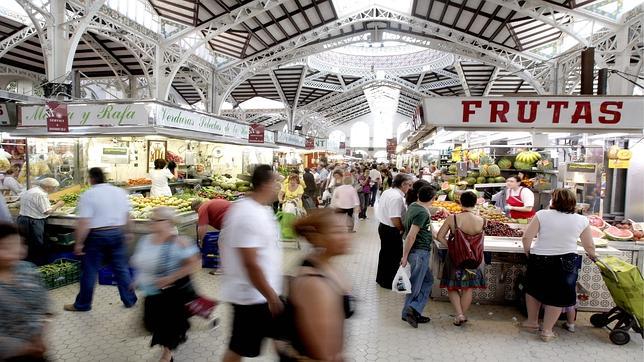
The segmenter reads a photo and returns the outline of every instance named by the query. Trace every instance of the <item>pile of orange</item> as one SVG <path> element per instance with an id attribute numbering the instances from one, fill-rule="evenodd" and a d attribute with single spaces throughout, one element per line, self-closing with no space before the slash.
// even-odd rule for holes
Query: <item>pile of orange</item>
<path id="1" fill-rule="evenodd" d="M 138 186 L 149 185 L 151 184 L 151 180 L 146 178 L 137 178 L 133 179 L 129 179 L 127 183 L 129 187 L 130 186 Z"/>
<path id="2" fill-rule="evenodd" d="M 432 204 L 433 207 L 440 207 L 444 208 L 453 214 L 462 212 L 462 209 L 460 205 L 455 202 L 451 201 L 434 201 Z"/>

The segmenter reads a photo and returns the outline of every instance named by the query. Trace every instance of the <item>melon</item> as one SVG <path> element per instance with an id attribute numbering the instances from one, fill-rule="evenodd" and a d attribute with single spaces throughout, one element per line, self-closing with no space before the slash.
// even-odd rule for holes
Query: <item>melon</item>
<path id="1" fill-rule="evenodd" d="M 514 164 L 514 168 L 518 170 L 529 170 L 533 167 L 529 164 L 524 162 L 519 161 L 515 161 Z"/>
<path id="2" fill-rule="evenodd" d="M 606 235 L 605 234 L 600 228 L 594 226 L 590 226 L 593 239 L 594 238 L 602 238 Z"/>
<path id="3" fill-rule="evenodd" d="M 630 230 L 617 228 L 617 227 L 612 226 L 604 230 L 604 232 L 609 240 L 618 241 L 627 241 L 632 240 L 634 236 L 632 232 Z"/>
<path id="4" fill-rule="evenodd" d="M 457 166 L 455 165 L 450 165 L 448 168 L 448 173 L 451 174 L 455 174 L 457 170 Z"/>
<path id="5" fill-rule="evenodd" d="M 617 158 L 620 160 L 630 160 L 632 157 L 632 151 L 625 149 L 620 149 L 617 153 Z"/>
<path id="6" fill-rule="evenodd" d="M 469 177 L 465 179 L 468 185 L 471 186 L 475 184 L 476 184 L 477 181 L 476 178 L 473 177 Z"/>
<path id="7" fill-rule="evenodd" d="M 495 178 L 495 182 L 497 183 L 501 183 L 505 182 L 505 178 L 501 176 L 499 176 Z"/>
<path id="8" fill-rule="evenodd" d="M 603 219 L 596 215 L 590 215 L 588 217 L 590 225 L 600 229 L 604 229 L 607 225 L 606 223 Z"/>
<path id="9" fill-rule="evenodd" d="M 481 165 L 479 170 L 480 172 L 480 176 L 486 177 L 489 176 L 489 175 L 488 171 L 489 167 L 488 165 Z"/>
<path id="10" fill-rule="evenodd" d="M 500 176 L 500 167 L 497 165 L 490 165 L 488 169 L 488 173 L 490 177 L 496 177 Z"/>
<path id="11" fill-rule="evenodd" d="M 480 173 L 477 171 L 469 171 L 468 173 L 468 177 L 472 177 L 476 178 L 480 176 Z"/>
<path id="12" fill-rule="evenodd" d="M 479 176 L 477 179 L 477 183 L 479 184 L 483 184 L 486 183 L 486 178 L 482 176 Z"/>
<path id="13" fill-rule="evenodd" d="M 488 177 L 487 179 L 487 183 L 496 183 L 496 179 L 493 177 Z"/>
<path id="14" fill-rule="evenodd" d="M 502 158 L 502 159 L 498 161 L 498 166 L 502 169 L 510 169 L 512 166 L 512 162 L 510 159 L 506 158 Z"/>

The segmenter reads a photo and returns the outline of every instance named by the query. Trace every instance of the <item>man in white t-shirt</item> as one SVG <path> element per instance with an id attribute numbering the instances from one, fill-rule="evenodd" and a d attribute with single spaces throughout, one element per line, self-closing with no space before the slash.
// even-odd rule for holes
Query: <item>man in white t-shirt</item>
<path id="1" fill-rule="evenodd" d="M 234 311 L 232 331 L 228 349 L 222 360 L 227 361 L 240 361 L 242 357 L 257 357 L 260 353 L 262 343 L 265 338 L 272 337 L 274 330 L 274 318 L 282 312 L 283 305 L 279 298 L 282 288 L 282 252 L 279 239 L 280 231 L 272 210 L 269 206 L 278 198 L 279 186 L 276 176 L 269 165 L 258 165 L 252 175 L 253 192 L 250 196 L 233 204 L 225 217 L 220 237 L 220 249 L 223 273 L 221 299 L 231 303 Z"/>
<path id="2" fill-rule="evenodd" d="M 380 186 L 382 183 L 382 176 L 380 172 L 378 171 L 377 166 L 378 165 L 374 164 L 369 172 L 369 176 L 371 180 L 371 191 L 370 206 L 374 206 L 375 201 L 377 194 L 378 189 L 379 191 Z"/>
<path id="3" fill-rule="evenodd" d="M 411 187 L 413 182 L 408 175 L 400 173 L 394 179 L 392 183 L 392 187 L 382 193 L 378 206 L 375 211 L 376 217 L 379 222 L 378 232 L 381 242 L 376 280 L 379 285 L 386 289 L 390 289 L 402 257 L 403 247 L 402 235 L 404 228 L 402 221 L 406 210 L 405 195 Z"/>

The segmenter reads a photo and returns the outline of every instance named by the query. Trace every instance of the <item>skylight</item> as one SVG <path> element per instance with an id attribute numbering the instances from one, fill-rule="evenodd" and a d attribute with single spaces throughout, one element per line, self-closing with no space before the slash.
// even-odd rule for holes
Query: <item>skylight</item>
<path id="1" fill-rule="evenodd" d="M 250 99 L 239 104 L 240 108 L 245 109 L 283 109 L 284 105 L 282 102 L 276 101 L 261 97 L 254 97 Z"/>
<path id="2" fill-rule="evenodd" d="M 623 14 L 644 3 L 644 0 L 602 0 L 591 3 L 587 6 L 583 7 L 583 11 L 588 11 L 596 14 L 602 16 L 615 20 L 619 20 Z"/>
<path id="3" fill-rule="evenodd" d="M 7 18 L 18 21 L 26 25 L 30 25 L 31 23 L 26 12 L 23 7 L 18 4 L 15 0 L 3 0 L 0 4 L 0 15 Z"/>
<path id="4" fill-rule="evenodd" d="M 341 18 L 346 16 L 371 7 L 376 6 L 403 13 L 408 15 L 411 14 L 412 0 L 333 0 L 333 5 L 339 17 Z"/>

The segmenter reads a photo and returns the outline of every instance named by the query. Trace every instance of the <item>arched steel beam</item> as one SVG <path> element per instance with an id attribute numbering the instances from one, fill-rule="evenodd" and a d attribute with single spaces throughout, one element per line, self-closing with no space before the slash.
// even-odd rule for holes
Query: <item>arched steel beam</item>
<path id="1" fill-rule="evenodd" d="M 24 28 L 13 34 L 0 42 L 0 58 L 4 57 L 10 50 L 37 34 L 37 30 L 36 27 L 32 25 Z"/>

